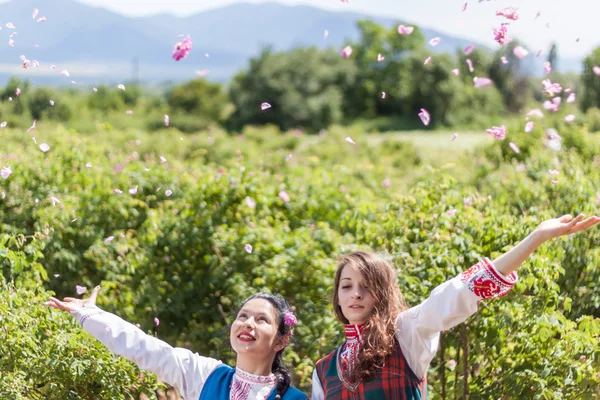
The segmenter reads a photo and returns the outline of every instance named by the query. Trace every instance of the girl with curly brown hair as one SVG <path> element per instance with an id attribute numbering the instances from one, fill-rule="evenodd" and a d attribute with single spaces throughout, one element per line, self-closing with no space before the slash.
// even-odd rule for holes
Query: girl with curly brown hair
<path id="1" fill-rule="evenodd" d="M 550 239 L 584 230 L 600 222 L 600 217 L 594 216 L 584 220 L 582 215 L 575 217 L 566 215 L 542 222 L 530 235 L 505 254 L 493 261 L 485 258 L 456 277 L 445 282 L 432 291 L 430 297 L 416 307 L 408 308 L 398 288 L 394 266 L 391 262 L 373 252 L 356 252 L 342 258 L 335 274 L 333 300 L 334 311 L 339 321 L 345 324 L 346 341 L 331 353 L 317 362 L 313 375 L 312 400 L 339 400 L 426 399 L 426 379 L 427 371 L 437 349 L 440 332 L 451 328 L 464 321 L 476 312 L 479 301 L 505 296 L 517 280 L 516 270 L 542 243 Z"/>

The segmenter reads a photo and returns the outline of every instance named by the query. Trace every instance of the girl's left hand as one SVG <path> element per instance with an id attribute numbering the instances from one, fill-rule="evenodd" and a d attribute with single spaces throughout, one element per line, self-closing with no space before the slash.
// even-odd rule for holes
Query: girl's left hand
<path id="1" fill-rule="evenodd" d="M 536 228 L 536 230 L 544 241 L 561 236 L 568 235 L 588 229 L 596 224 L 600 223 L 600 217 L 596 216 L 592 216 L 585 219 L 583 213 L 574 218 L 569 214 L 568 214 L 561 217 L 544 221 Z"/>

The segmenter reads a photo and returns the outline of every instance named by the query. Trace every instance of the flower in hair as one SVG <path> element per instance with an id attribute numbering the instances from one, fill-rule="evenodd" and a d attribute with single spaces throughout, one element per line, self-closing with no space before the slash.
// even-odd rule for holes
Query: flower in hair
<path id="1" fill-rule="evenodd" d="M 297 319 L 293 313 L 292 311 L 288 312 L 284 315 L 284 319 L 285 325 L 289 326 L 290 327 L 294 327 L 297 323 Z"/>

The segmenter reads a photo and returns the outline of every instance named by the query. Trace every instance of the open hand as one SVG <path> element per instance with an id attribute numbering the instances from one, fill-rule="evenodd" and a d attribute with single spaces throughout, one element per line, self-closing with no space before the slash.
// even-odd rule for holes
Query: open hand
<path id="1" fill-rule="evenodd" d="M 48 302 L 44 303 L 48 306 L 65 311 L 73 313 L 77 312 L 85 308 L 89 308 L 95 305 L 97 296 L 101 286 L 96 286 L 92 291 L 90 296 L 86 299 L 80 299 L 69 297 L 64 298 L 63 301 L 61 301 L 51 296 Z"/>
<path id="2" fill-rule="evenodd" d="M 569 214 L 568 214 L 561 217 L 544 221 L 535 229 L 541 236 L 544 241 L 561 236 L 568 235 L 585 230 L 599 223 L 600 223 L 600 217 L 596 216 L 591 216 L 585 219 L 583 213 L 574 218 Z"/>

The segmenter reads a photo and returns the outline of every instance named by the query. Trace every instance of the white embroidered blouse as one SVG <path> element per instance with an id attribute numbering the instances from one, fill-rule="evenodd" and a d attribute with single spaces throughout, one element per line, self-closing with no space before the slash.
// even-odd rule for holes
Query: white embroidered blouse
<path id="1" fill-rule="evenodd" d="M 396 319 L 396 336 L 409 367 L 421 379 L 425 377 L 430 364 L 438 348 L 440 332 L 447 330 L 463 322 L 477 311 L 478 303 L 483 300 L 505 296 L 515 284 L 518 278 L 517 274 L 513 273 L 507 277 L 503 276 L 495 267 L 489 259 L 485 258 L 459 275 L 443 283 L 434 289 L 428 298 L 420 304 L 401 313 Z M 312 400 L 324 400 L 325 395 L 315 367 L 312 377 Z"/>
<path id="2" fill-rule="evenodd" d="M 205 382 L 213 370 L 223 362 L 219 360 L 202 356 L 183 348 L 174 348 L 165 342 L 152 336 L 146 334 L 134 325 L 127 322 L 115 315 L 94 306 L 80 311 L 74 314 L 84 329 L 98 340 L 112 352 L 124 357 L 138 365 L 141 369 L 149 371 L 157 375 L 160 380 L 178 389 L 185 400 L 198 400 Z M 260 376 L 251 374 L 236 368 L 231 387 L 231 400 L 264 400 L 276 386 L 276 377 L 272 374 L 268 376 Z"/>

